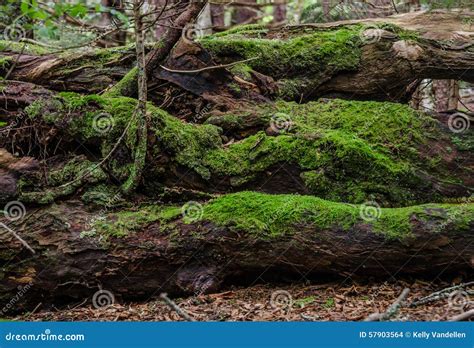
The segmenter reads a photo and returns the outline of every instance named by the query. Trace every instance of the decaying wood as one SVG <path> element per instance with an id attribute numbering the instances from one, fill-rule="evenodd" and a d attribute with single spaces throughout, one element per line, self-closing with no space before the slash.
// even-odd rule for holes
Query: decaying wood
<path id="1" fill-rule="evenodd" d="M 371 225 L 361 220 L 345 231 L 336 225 L 331 228 L 321 228 L 314 224 L 300 224 L 293 232 L 277 236 L 258 236 L 251 230 L 234 226 L 220 226 L 204 220 L 185 224 L 180 218 L 170 225 L 158 222 L 145 225 L 128 235 L 118 238 L 101 235 L 83 235 L 99 212 L 89 212 L 77 200 L 31 211 L 21 220 L 7 223 L 35 250 L 34 256 L 9 233 L 1 231 L 0 260 L 3 266 L 0 281 L 0 298 L 8 299 L 18 291 L 18 286 L 29 286 L 21 305 L 32 308 L 39 302 L 56 304 L 91 297 L 99 286 L 114 293 L 117 298 L 130 299 L 144 299 L 166 292 L 174 295 L 213 292 L 227 284 L 237 284 L 258 278 L 270 281 L 316 279 L 330 275 L 357 277 L 416 274 L 427 276 L 472 270 L 470 259 L 474 253 L 473 221 L 469 222 L 470 229 L 454 227 L 439 211 L 425 210 L 429 215 L 413 213 L 411 220 L 413 235 L 407 239 L 392 239 L 372 230 Z M 113 221 L 115 215 L 106 213 L 106 220 Z"/>
<path id="2" fill-rule="evenodd" d="M 469 12 L 457 13 L 432 12 L 426 13 L 422 12 L 378 19 L 339 22 L 328 24 L 289 26 L 270 29 L 265 33 L 259 35 L 261 39 L 285 40 L 288 36 L 303 35 L 335 29 L 354 24 L 365 24 L 358 35 L 362 42 L 362 55 L 358 67 L 349 71 L 336 71 L 330 65 L 322 66 L 316 77 L 304 70 L 290 76 L 282 76 L 278 66 L 269 66 L 263 71 L 254 71 L 272 77 L 282 89 L 289 81 L 295 81 L 296 91 L 293 96 L 283 95 L 286 99 L 303 100 L 313 100 L 323 96 L 336 96 L 357 99 L 371 99 L 397 101 L 406 101 L 411 95 L 420 79 L 426 78 L 474 81 L 474 72 L 473 33 L 466 21 L 473 14 Z M 59 58 L 54 55 L 35 56 L 29 53 L 22 55 L 10 78 L 25 81 L 34 82 L 56 90 L 86 91 L 93 92 L 104 90 L 119 81 L 134 64 L 129 49 L 124 49 L 123 58 L 107 61 L 103 64 L 93 63 L 100 58 L 93 52 Z M 180 30 L 173 29 L 165 42 L 148 53 L 147 72 L 154 82 L 161 80 L 159 65 L 165 65 L 168 69 L 181 68 L 162 64 L 171 49 L 182 35 Z M 207 62 L 211 65 L 226 64 L 243 59 L 241 52 L 227 48 L 225 50 L 210 52 L 215 63 Z M 381 29 L 383 22 L 397 25 L 403 29 L 412 30 L 417 40 L 408 39 L 386 29 Z M 191 6 L 177 20 L 182 26 L 200 10 Z M 120 93 L 126 95 L 134 95 L 135 87 L 129 81 L 120 87 Z M 193 49 L 188 47 L 188 51 L 179 53 L 183 56 L 194 56 Z M 1 55 L 16 56 L 13 52 L 3 51 Z M 204 95 L 190 88 L 189 93 Z M 204 71 L 199 76 L 205 80 Z M 241 37 L 245 40 L 247 36 L 244 32 Z M 195 70 L 204 66 L 194 66 Z"/>
<path id="3" fill-rule="evenodd" d="M 20 56 L 16 50 L 6 48 L 0 56 L 11 58 L 18 63 L 0 71 L 4 75 L 11 70 L 10 81 L 2 82 L 2 120 L 9 125 L 1 129 L 0 145 L 20 155 L 34 155 L 39 161 L 27 157 L 19 158 L 2 149 L 0 151 L 0 203 L 19 198 L 19 186 L 26 191 L 20 193 L 28 204 L 28 214 L 18 221 L 0 220 L 0 300 L 8 302 L 22 288 L 22 304 L 16 304 L 18 310 L 35 307 L 40 302 L 46 305 L 83 301 L 99 288 L 111 291 L 121 299 L 147 299 L 165 291 L 173 295 L 213 292 L 228 284 L 245 284 L 258 278 L 271 281 L 317 279 L 321 277 L 383 277 L 389 274 L 428 276 L 451 272 L 472 272 L 472 255 L 474 254 L 473 217 L 467 217 L 456 225 L 444 206 L 415 207 L 407 222 L 412 232 L 403 238 L 375 230 L 372 224 L 359 220 L 343 227 L 338 220 L 329 225 L 318 225 L 315 221 L 291 223 L 291 232 L 263 236 L 256 233 L 255 228 L 233 222 L 219 223 L 211 219 L 189 222 L 177 216 L 141 224 L 138 229 L 119 237 L 94 231 L 93 220 L 116 221 L 116 207 L 95 208 L 80 201 L 86 189 L 101 185 L 116 188 L 127 174 L 127 165 L 133 164 L 128 125 L 113 129 L 119 135 L 111 140 L 108 134 L 94 134 L 89 123 L 84 131 L 74 127 L 74 122 L 102 111 L 97 95 L 86 103 L 70 108 L 57 91 L 74 91 L 92 94 L 107 91 L 108 98 L 135 94 L 135 79 L 122 79 L 135 66 L 134 47 L 113 48 L 62 55 L 53 53 L 36 54 L 27 48 Z M 246 177 L 230 174 L 218 166 L 203 168 L 202 161 L 209 148 L 223 152 L 250 136 L 257 136 L 248 151 L 241 152 L 251 165 L 271 155 L 271 148 L 259 152 L 264 139 L 297 139 L 310 144 L 323 135 L 315 134 L 281 133 L 270 128 L 262 106 L 273 107 L 272 100 L 283 98 L 299 102 L 315 100 L 323 96 L 337 96 L 351 99 L 406 101 L 421 78 L 474 80 L 473 33 L 461 23 L 470 13 L 421 13 L 385 18 L 382 21 L 415 31 L 408 36 L 378 26 L 378 19 L 321 25 L 287 26 L 258 33 L 258 39 L 282 41 L 364 22 L 377 28 L 368 27 L 356 34 L 351 41 L 361 53 L 359 62 L 349 69 L 337 70 L 329 60 L 317 71 L 280 69 L 278 59 L 267 66 L 254 65 L 261 57 L 248 57 L 231 45 L 221 51 L 227 34 L 214 39 L 217 46 L 182 39 L 182 30 L 171 29 L 163 45 L 147 51 L 150 89 L 153 90 L 149 99 L 160 102 L 162 110 L 150 105 L 157 115 L 148 135 L 146 155 L 147 169 L 131 200 L 138 205 L 145 200 L 161 204 L 176 193 L 179 203 L 188 198 L 203 200 L 236 190 L 313 194 L 303 183 L 301 173 L 308 168 L 287 158 L 264 164 Z M 468 197 L 472 189 L 471 155 L 460 155 L 452 141 L 453 134 L 439 121 L 440 137 L 412 150 L 424 157 L 434 156 L 450 175 L 448 181 L 429 172 L 412 171 L 407 182 L 415 188 L 412 195 L 418 202 L 427 202 L 435 193 L 446 199 Z M 331 177 L 341 181 L 364 175 L 359 168 L 370 161 L 370 143 L 361 157 L 342 152 L 333 161 L 338 174 Z M 52 170 L 64 168 L 72 160 L 74 164 L 92 164 L 94 171 L 71 180 L 75 173 L 66 173 L 67 182 L 50 183 L 42 165 Z M 212 109 L 212 117 L 192 118 L 191 123 L 208 123 L 222 127 L 201 128 L 172 117 L 190 121 L 185 112 L 198 106 Z M 202 4 L 191 5 L 176 21 L 181 27 L 194 18 Z M 183 143 L 171 144 L 182 136 L 194 146 L 183 155 Z M 230 68 L 247 63 L 248 75 L 242 76 Z M 218 117 L 245 109 L 242 115 L 233 114 L 237 123 Z M 326 178 L 325 168 L 310 167 L 316 177 Z M 362 42 L 365 34 L 381 35 L 376 42 Z M 382 182 L 371 193 L 385 199 Z M 255 40 L 255 33 L 242 32 L 238 39 Z M 40 99 L 35 115 L 24 110 Z M 213 131 L 212 139 L 199 134 L 196 129 Z M 293 95 L 284 94 L 285 85 L 294 84 Z M 413 188 L 395 180 L 400 190 Z M 325 155 L 331 151 L 332 142 L 321 150 Z M 171 134 L 157 134 L 168 127 Z M 126 98 L 119 99 L 131 105 L 134 101 Z M 307 48 L 318 49 L 322 41 Z M 257 221 L 261 225 L 272 221 Z"/>

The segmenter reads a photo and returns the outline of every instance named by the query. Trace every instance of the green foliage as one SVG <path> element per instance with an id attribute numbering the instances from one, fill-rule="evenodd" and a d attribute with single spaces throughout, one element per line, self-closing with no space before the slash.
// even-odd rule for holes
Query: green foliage
<path id="1" fill-rule="evenodd" d="M 0 5 L 0 12 L 5 15 L 1 17 L 1 22 L 9 26 L 14 26 L 24 31 L 31 31 L 35 33 L 35 38 L 42 40 L 61 40 L 61 36 L 64 36 L 64 18 L 65 16 L 79 20 L 85 23 L 92 23 L 98 19 L 101 13 L 110 13 L 115 19 L 118 24 L 128 25 L 129 21 L 128 17 L 121 12 L 113 8 L 109 8 L 98 3 L 91 3 L 87 1 L 54 1 L 54 4 L 45 3 L 35 0 L 6 0 L 5 4 Z M 82 34 L 78 35 L 76 30 L 74 45 L 84 39 L 88 35 Z"/>

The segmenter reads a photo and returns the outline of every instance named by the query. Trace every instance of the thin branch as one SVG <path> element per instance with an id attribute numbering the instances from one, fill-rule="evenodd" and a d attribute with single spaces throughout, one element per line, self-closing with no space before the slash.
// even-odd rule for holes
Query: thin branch
<path id="1" fill-rule="evenodd" d="M 18 63 L 20 58 L 24 51 L 26 46 L 26 43 L 24 43 L 21 50 L 17 56 L 15 61 L 10 68 L 7 73 L 5 77 L 4 76 L 4 80 L 8 80 L 8 78 L 13 71 L 16 67 Z"/>
<path id="2" fill-rule="evenodd" d="M 196 320 L 191 317 L 182 309 L 174 302 L 168 297 L 166 293 L 162 293 L 161 295 L 160 293 L 160 298 L 173 310 L 180 316 L 187 321 L 191 321 L 193 322 Z"/>
<path id="3" fill-rule="evenodd" d="M 21 244 L 31 252 L 34 254 L 35 254 L 35 252 L 33 248 L 14 231 L 5 224 L 0 222 L 0 227 L 2 227 L 4 228 L 14 236 Z"/>
<path id="4" fill-rule="evenodd" d="M 470 310 L 465 312 L 451 318 L 448 321 L 454 322 L 459 321 L 464 321 L 469 319 L 473 317 L 474 317 L 474 309 L 472 309 Z"/>
<path id="5" fill-rule="evenodd" d="M 238 64 L 258 59 L 260 57 L 253 57 L 248 59 L 227 64 L 220 65 L 214 66 L 210 66 L 198 69 L 192 70 L 177 70 L 168 68 L 161 65 L 159 66 L 163 69 L 169 72 L 176 73 L 191 74 L 209 70 L 226 68 L 231 67 Z"/>
<path id="6" fill-rule="evenodd" d="M 456 290 L 462 289 L 466 287 L 474 285 L 474 281 L 466 283 L 464 283 L 460 284 L 456 286 L 449 287 L 433 293 L 418 300 L 414 301 L 410 304 L 410 307 L 413 307 L 436 301 L 440 299 L 448 298 L 451 293 Z"/>
<path id="7" fill-rule="evenodd" d="M 410 289 L 409 288 L 405 288 L 399 296 L 391 306 L 383 313 L 374 313 L 368 316 L 364 321 L 384 321 L 388 320 L 397 314 L 399 310 L 402 306 L 403 302 L 408 295 L 410 291 Z"/>

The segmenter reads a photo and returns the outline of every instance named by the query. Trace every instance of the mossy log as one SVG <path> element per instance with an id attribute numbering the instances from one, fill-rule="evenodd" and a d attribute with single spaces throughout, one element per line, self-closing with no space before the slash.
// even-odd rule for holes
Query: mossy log
<path id="1" fill-rule="evenodd" d="M 332 24 L 289 26 L 271 29 L 253 25 L 241 27 L 202 38 L 197 45 L 186 41 L 187 47 L 179 44 L 170 56 L 162 61 L 162 66 L 154 70 L 150 77 L 150 84 L 162 84 L 164 79 L 180 91 L 184 90 L 193 95 L 198 95 L 212 102 L 223 102 L 215 98 L 210 98 L 208 89 L 221 88 L 221 93 L 230 89 L 243 96 L 255 87 L 259 93 L 271 98 L 277 97 L 295 101 L 315 100 L 323 96 L 335 96 L 353 99 L 407 101 L 422 78 L 474 81 L 473 34 L 470 23 L 473 12 L 434 12 L 409 13 L 381 19 L 371 19 L 360 21 L 337 22 Z M 25 52 L 14 66 L 10 79 L 38 83 L 51 89 L 94 93 L 106 90 L 121 79 L 134 65 L 130 47 L 94 50 L 88 52 L 53 54 L 31 44 L 27 44 Z M 0 46 L 0 55 L 4 61 L 2 70 L 6 73 L 13 64 L 23 45 L 3 42 Z M 217 83 L 214 75 L 225 69 L 199 70 L 207 67 L 238 62 L 244 62 L 228 68 L 234 77 Z M 162 97 L 170 86 L 155 89 L 156 98 Z M 179 71 L 196 69 L 196 73 L 184 73 Z M 203 57 L 199 47 L 203 48 L 207 57 Z"/>
<path id="2" fill-rule="evenodd" d="M 13 68 L 8 79 L 34 83 L 55 90 L 97 93 L 115 84 L 135 65 L 135 51 L 133 46 L 129 46 L 101 49 L 91 49 L 83 51 L 66 51 L 60 53 L 56 50 L 52 50 L 30 43 L 22 43 L 0 40 L 0 76 L 5 76 L 11 68 Z"/>
<path id="3" fill-rule="evenodd" d="M 144 174 L 137 190 L 124 197 L 120 188 L 133 171 L 133 155 L 137 145 L 136 99 L 120 96 L 111 89 L 134 65 L 131 47 L 56 54 L 28 45 L 0 42 L 0 71 L 16 81 L 1 81 L 0 101 L 6 111 L 0 115 L 0 203 L 18 200 L 27 206 L 28 214 L 17 221 L 0 221 L 0 301 L 9 301 L 21 285 L 25 308 L 36 306 L 38 302 L 59 304 L 89 297 L 100 287 L 126 299 L 146 298 L 162 291 L 178 294 L 209 292 L 228 284 L 246 283 L 259 278 L 273 280 L 316 278 L 320 276 L 377 276 L 405 274 L 427 275 L 472 270 L 474 217 L 471 197 L 474 185 L 473 128 L 457 134 L 448 129 L 449 117 L 427 115 L 398 103 L 319 98 L 326 95 L 357 99 L 405 100 L 420 78 L 452 78 L 474 81 L 472 33 L 463 26 L 467 13 L 434 13 L 400 15 L 388 19 L 276 28 L 249 26 L 203 38 L 197 43 L 181 39 L 150 78 L 150 84 L 159 84 L 147 106 L 148 134 Z"/>
<path id="4" fill-rule="evenodd" d="M 114 212 L 103 211 L 88 211 L 85 206 L 73 201 L 30 211 L 23 219 L 9 223 L 8 227 L 24 240 L 34 252 L 27 249 L 6 229 L 1 230 L 0 257 L 2 268 L 0 275 L 0 302 L 4 304 L 23 287 L 27 288 L 16 309 L 35 307 L 38 303 L 59 305 L 92 297 L 99 288 L 110 291 L 118 298 L 129 300 L 146 299 L 163 291 L 176 295 L 212 292 L 231 284 L 244 284 L 255 281 L 298 281 L 331 276 L 348 277 L 379 277 L 413 275 L 429 277 L 449 274 L 453 272 L 472 272 L 472 259 L 474 255 L 474 205 L 470 203 L 451 205 L 433 204 L 401 208 L 382 209 L 331 202 L 310 196 L 288 195 L 269 195 L 249 192 L 221 196 L 208 202 L 193 202 L 183 206 L 148 205 Z"/>
<path id="5" fill-rule="evenodd" d="M 204 125 L 186 123 L 151 104 L 147 105 L 150 121 L 149 144 L 146 155 L 147 166 L 139 190 L 158 200 L 169 189 L 185 189 L 214 194 L 250 189 L 273 193 L 290 193 L 313 194 L 329 200 L 353 203 L 375 200 L 384 206 L 399 206 L 416 204 L 470 196 L 473 187 L 472 158 L 468 149 L 462 147 L 464 139 L 472 139 L 472 130 L 460 135 L 450 132 L 439 120 L 401 104 L 376 102 L 350 101 L 336 99 L 300 104 L 281 101 L 225 113 L 219 112 L 206 114 Z M 38 99 L 27 107 L 19 120 L 9 120 L 15 127 L 0 138 L 0 144 L 9 148 L 12 153 L 48 153 L 51 158 L 43 163 L 50 169 L 37 177 L 25 176 L 18 178 L 18 199 L 24 202 L 46 204 L 76 193 L 99 192 L 95 185 L 114 185 L 124 182 L 130 174 L 136 134 L 133 114 L 137 100 L 123 97 L 84 96 L 69 92 Z M 62 156 L 64 162 L 58 162 L 54 155 Z"/>

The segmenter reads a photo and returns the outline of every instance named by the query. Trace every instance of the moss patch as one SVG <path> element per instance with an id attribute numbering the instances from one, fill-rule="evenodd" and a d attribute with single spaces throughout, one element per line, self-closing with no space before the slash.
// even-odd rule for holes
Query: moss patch
<path id="1" fill-rule="evenodd" d="M 311 33 L 301 33 L 281 39 L 269 37 L 266 29 L 256 26 L 246 26 L 232 29 L 226 32 L 204 37 L 200 42 L 203 46 L 217 56 L 239 58 L 244 59 L 259 58 L 246 63 L 251 68 L 278 78 L 294 75 L 299 72 L 310 74 L 321 73 L 328 68 L 332 72 L 355 69 L 358 65 L 360 58 L 360 39 L 358 33 L 358 27 L 345 27 L 340 29 L 315 31 Z"/>
<path id="2" fill-rule="evenodd" d="M 240 230 L 268 237 L 280 236 L 284 234 L 297 232 L 300 226 L 310 224 L 317 230 L 333 227 L 339 227 L 350 233 L 352 227 L 357 224 L 369 224 L 374 232 L 383 234 L 388 238 L 402 239 L 411 235 L 412 231 L 411 219 L 415 215 L 422 219 L 436 220 L 436 216 L 443 218 L 442 223 L 433 226 L 433 232 L 439 232 L 447 223 L 460 229 L 468 230 L 474 219 L 474 204 L 450 205 L 431 204 L 401 208 L 382 208 L 379 213 L 379 217 L 373 221 L 368 222 L 362 218 L 361 211 L 364 207 L 328 201 L 312 196 L 288 195 L 270 195 L 253 192 L 241 192 L 239 193 L 226 195 L 211 201 L 204 208 L 203 219 L 213 222 L 221 226 L 234 226 Z"/>
<path id="3" fill-rule="evenodd" d="M 307 187 L 314 193 L 329 200 L 361 203 L 371 197 L 378 201 L 409 205 L 417 202 L 424 190 L 429 189 L 429 183 L 419 179 L 418 173 L 439 168 L 420 158 L 419 147 L 431 137 L 440 137 L 435 121 L 427 115 L 415 111 L 405 105 L 390 103 L 331 100 L 301 104 L 279 101 L 273 106 L 268 106 L 254 112 L 261 118 L 260 124 L 269 125 L 281 118 L 287 123 L 278 136 L 269 136 L 262 132 L 247 138 L 224 149 L 219 148 L 208 152 L 204 161 L 214 174 L 221 176 L 230 176 L 238 186 L 252 180 L 259 173 L 274 165 L 285 162 L 298 166 L 303 172 L 301 176 Z M 230 114 L 222 116 L 230 121 L 218 123 L 224 126 L 228 125 L 240 127 L 248 115 L 244 112 L 240 114 Z M 432 196 L 428 198 L 434 200 L 439 197 Z"/>
<path id="4" fill-rule="evenodd" d="M 179 207 L 167 207 L 155 205 L 151 205 L 149 206 L 143 206 L 134 210 L 116 212 L 99 218 L 95 220 L 91 230 L 83 232 L 89 235 L 94 235 L 97 233 L 106 237 L 125 237 L 131 233 L 136 232 L 157 221 L 166 222 L 175 218 L 182 213 Z"/>
<path id="5" fill-rule="evenodd" d="M 355 225 L 366 225 L 375 233 L 380 234 L 389 239 L 403 239 L 412 237 L 413 227 L 412 221 L 421 220 L 431 221 L 426 226 L 432 233 L 447 232 L 451 230 L 468 231 L 474 220 L 474 204 L 431 204 L 399 208 L 382 208 L 378 213 L 378 218 L 368 221 L 363 219 L 363 206 L 333 202 L 311 196 L 293 195 L 271 195 L 254 192 L 240 192 L 233 194 L 228 194 L 212 200 L 203 205 L 203 214 L 200 222 L 188 221 L 181 217 L 181 207 L 157 206 L 148 206 L 132 211 L 123 211 L 111 214 L 106 218 L 96 221 L 94 228 L 100 233 L 110 236 L 124 236 L 131 232 L 139 230 L 154 222 L 160 222 L 162 229 L 172 233 L 174 224 L 179 221 L 186 223 L 202 223 L 211 222 L 216 225 L 230 228 L 262 239 L 277 238 L 287 234 L 297 233 L 302 227 L 314 229 L 314 233 L 328 228 L 338 228 L 351 234 Z"/>
<path id="6" fill-rule="evenodd" d="M 226 177 L 235 188 L 244 185 L 284 162 L 301 170 L 301 178 L 310 192 L 328 200 L 361 203 L 369 199 L 377 201 L 381 204 L 410 205 L 422 202 L 441 200 L 441 195 L 433 187 L 431 182 L 425 179 L 427 175 L 448 182 L 457 182 L 446 173 L 440 173 L 444 162 L 425 160 L 420 155 L 420 148 L 428 139 L 441 137 L 436 122 L 428 115 L 416 112 L 405 105 L 389 103 L 336 100 L 323 101 L 300 104 L 280 101 L 273 105 L 265 105 L 257 108 L 219 116 L 221 126 L 245 127 L 245 117 L 260 118 L 255 124 L 265 128 L 281 116 L 288 122 L 288 127 L 280 131 L 277 137 L 260 132 L 226 147 L 222 147 L 221 128 L 210 124 L 200 125 L 188 124 L 149 104 L 150 129 L 156 136 L 155 144 L 148 151 L 148 156 L 159 156 L 164 150 L 176 164 L 192 170 L 204 179 L 218 181 Z M 132 171 L 133 162 L 131 158 L 137 142 L 137 123 L 133 116 L 137 100 L 124 97 L 83 96 L 73 93 L 61 93 L 53 112 L 44 112 L 48 106 L 39 101 L 28 108 L 27 113 L 32 117 L 42 117 L 46 122 L 59 124 L 76 138 L 89 143 L 100 143 L 102 155 L 106 157 L 128 125 L 128 130 L 120 148 L 121 160 L 113 158 L 108 163 L 116 178 L 126 179 Z"/>
<path id="7" fill-rule="evenodd" d="M 16 53 L 24 52 L 25 54 L 42 55 L 50 53 L 50 50 L 42 46 L 29 43 L 18 42 L 12 41 L 0 40 L 0 51 L 8 51 Z"/>

